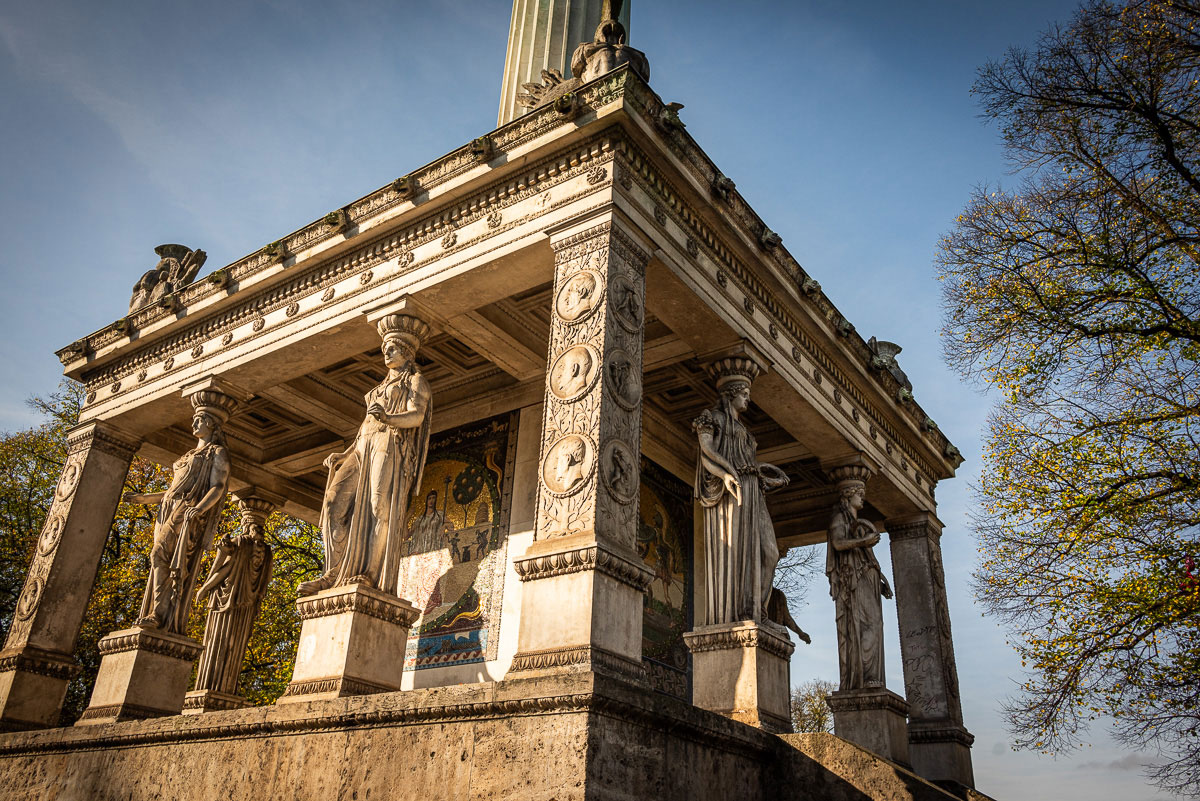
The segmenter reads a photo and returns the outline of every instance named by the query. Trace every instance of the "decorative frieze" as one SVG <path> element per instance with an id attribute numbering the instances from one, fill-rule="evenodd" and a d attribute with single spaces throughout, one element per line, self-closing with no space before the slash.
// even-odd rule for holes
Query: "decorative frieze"
<path id="1" fill-rule="evenodd" d="M 289 683 L 283 694 L 282 698 L 289 698 L 298 696 L 323 695 L 333 694 L 339 697 L 345 696 L 374 694 L 393 691 L 396 687 L 338 676 Z"/>
<path id="2" fill-rule="evenodd" d="M 304 597 L 297 600 L 297 612 L 300 619 L 305 620 L 326 617 L 347 612 L 354 612 L 389 623 L 408 627 L 416 620 L 417 614 L 411 605 L 398 598 L 393 600 L 376 594 L 369 595 L 359 592 L 345 592 L 345 593 L 325 595 L 321 594 Z"/>
<path id="3" fill-rule="evenodd" d="M 623 557 L 597 545 L 583 547 L 514 561 L 514 568 L 522 581 L 531 581 L 583 571 L 596 571 L 613 578 L 641 592 L 647 588 L 653 577 L 652 571 L 643 564 Z"/>
<path id="4" fill-rule="evenodd" d="M 98 647 L 99 653 L 104 656 L 135 650 L 169 657 L 190 662 L 198 657 L 202 649 L 201 645 L 189 639 L 180 637 L 166 637 L 160 632 L 138 628 L 116 632 L 99 640 Z"/>
<path id="5" fill-rule="evenodd" d="M 786 660 L 794 651 L 795 646 L 785 635 L 772 632 L 764 626 L 757 627 L 729 628 L 724 630 L 691 632 L 684 635 L 689 649 L 693 654 L 706 652 L 739 648 L 751 648 L 760 649 Z"/>

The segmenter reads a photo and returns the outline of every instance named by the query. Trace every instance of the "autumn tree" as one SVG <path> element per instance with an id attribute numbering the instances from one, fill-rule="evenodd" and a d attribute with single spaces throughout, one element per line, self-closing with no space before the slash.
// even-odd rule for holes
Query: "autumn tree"
<path id="1" fill-rule="evenodd" d="M 793 687 L 790 698 L 790 709 L 793 728 L 795 732 L 833 732 L 834 728 L 833 716 L 826 699 L 828 695 L 838 689 L 838 685 L 834 682 L 817 678 Z"/>
<path id="2" fill-rule="evenodd" d="M 1091 1 L 1066 25 L 1050 29 L 1032 51 L 1015 50 L 982 68 L 975 89 L 986 117 L 997 123 L 1019 179 L 1015 187 L 979 189 L 939 248 L 944 291 L 946 352 L 951 364 L 999 392 L 986 444 L 977 523 L 982 561 L 975 575 L 976 592 L 988 611 L 1006 623 L 1028 674 L 1022 693 L 1007 708 L 1018 745 L 1052 751 L 1078 746 L 1091 720 L 1106 715 L 1126 745 L 1160 751 L 1164 758 L 1150 775 L 1160 786 L 1183 795 L 1200 795 L 1200 496 L 1200 112 L 1200 6 L 1191 2 L 1137 0 L 1123 6 Z"/>
<path id="3" fill-rule="evenodd" d="M 28 430 L 0 435 L 0 522 L 0 623 L 7 632 L 38 534 L 45 519 L 66 454 L 66 432 L 77 422 L 82 398 L 77 384 L 64 383 L 57 393 L 29 402 L 43 417 L 42 423 Z M 269 518 L 264 531 L 275 561 L 272 581 L 254 627 L 239 680 L 239 692 L 255 704 L 271 703 L 283 692 L 290 678 L 295 656 L 300 622 L 295 610 L 296 586 L 320 573 L 322 549 L 316 527 L 278 513 Z M 137 620 L 147 577 L 157 507 L 120 503 L 105 544 L 96 581 L 76 644 L 75 657 L 84 669 L 69 685 L 61 721 L 65 726 L 74 722 L 86 707 L 99 666 L 98 640 L 107 634 L 133 625 Z M 126 480 L 125 491 L 141 494 L 165 490 L 171 475 L 164 467 L 135 457 Z M 217 535 L 236 532 L 241 522 L 235 503 L 228 501 L 223 511 Z M 202 640 L 207 605 L 194 605 L 187 635 Z M 203 577 L 212 558 L 209 552 L 200 570 Z"/>

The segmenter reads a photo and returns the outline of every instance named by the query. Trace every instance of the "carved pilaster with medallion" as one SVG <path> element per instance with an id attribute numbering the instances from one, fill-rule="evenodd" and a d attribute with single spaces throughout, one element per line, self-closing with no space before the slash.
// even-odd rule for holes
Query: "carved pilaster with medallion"
<path id="1" fill-rule="evenodd" d="M 86 422 L 67 433 L 68 454 L 50 508 L 40 534 L 0 660 L 0 727 L 11 729 L 34 728 L 57 725 L 68 681 L 79 671 L 72 655 L 120 495 L 134 454 L 141 443 L 115 427 L 102 422 Z"/>
<path id="2" fill-rule="evenodd" d="M 611 215 L 551 232 L 555 275 L 539 474 L 539 490 L 535 542 L 515 566 L 524 584 L 518 651 L 512 671 L 593 670 L 630 677 L 641 675 L 641 600 L 650 575 L 634 551 L 639 480 L 646 247 L 628 224 Z"/>

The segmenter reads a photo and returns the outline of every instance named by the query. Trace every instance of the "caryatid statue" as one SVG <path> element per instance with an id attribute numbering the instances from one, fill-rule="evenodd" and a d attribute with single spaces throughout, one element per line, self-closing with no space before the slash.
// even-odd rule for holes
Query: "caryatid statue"
<path id="1" fill-rule="evenodd" d="M 398 569 L 406 532 L 406 521 L 412 494 L 419 489 L 428 449 L 432 405 L 430 386 L 415 364 L 416 351 L 430 330 L 424 322 L 410 315 L 396 314 L 382 318 L 376 327 L 383 340 L 381 350 L 388 373 L 381 384 L 365 395 L 366 415 L 353 443 L 345 450 L 324 460 L 330 471 L 320 519 L 325 555 L 325 575 L 313 581 L 302 583 L 297 590 L 301 596 L 344 585 L 361 583 L 388 594 L 398 595 Z"/>
<path id="2" fill-rule="evenodd" d="M 853 465 L 833 469 L 832 474 L 841 497 L 828 526 L 827 562 L 826 569 L 836 613 L 841 690 L 885 687 L 884 670 L 882 598 L 892 598 L 892 592 L 873 553 L 873 546 L 879 542 L 880 535 L 869 521 L 857 518 L 865 499 L 865 482 L 871 473 L 865 466 Z"/>
<path id="3" fill-rule="evenodd" d="M 237 401 L 217 390 L 203 389 L 189 396 L 194 409 L 191 429 L 198 439 L 197 445 L 174 463 L 171 484 L 165 492 L 144 494 L 126 493 L 122 499 L 128 503 L 155 504 L 159 506 L 150 558 L 150 573 L 137 625 L 177 634 L 184 633 L 191 606 L 192 594 L 202 555 L 211 543 L 225 497 L 230 470 L 230 461 L 221 427 L 228 421 Z"/>
<path id="4" fill-rule="evenodd" d="M 756 461 L 756 441 L 739 417 L 749 406 L 751 382 L 761 371 L 752 359 L 738 356 L 721 359 L 710 368 L 720 395 L 718 406 L 706 411 L 692 423 L 701 445 L 694 493 L 702 505 L 707 566 L 707 625 L 750 620 L 765 621 L 779 552 L 773 527 L 766 505 L 765 492 L 788 485 L 788 476 L 777 467 Z"/>
<path id="5" fill-rule="evenodd" d="M 272 502 L 256 497 L 238 498 L 241 515 L 242 533 L 236 536 L 227 535 L 218 541 L 216 554 L 209 575 L 197 593 L 197 601 L 211 595 L 210 605 L 203 638 L 204 650 L 199 662 L 195 688 L 230 695 L 236 695 L 237 683 L 254 620 L 257 616 L 272 573 L 272 551 L 265 539 L 264 522 L 273 509 Z"/>

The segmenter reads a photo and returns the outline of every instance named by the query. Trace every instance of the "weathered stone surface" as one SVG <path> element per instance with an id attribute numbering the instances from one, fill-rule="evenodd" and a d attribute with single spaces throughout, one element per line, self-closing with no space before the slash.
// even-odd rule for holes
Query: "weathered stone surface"
<path id="1" fill-rule="evenodd" d="M 76 725 L 87 726 L 126 720 L 176 715 L 181 711 L 193 664 L 202 649 L 201 644 L 184 636 L 150 628 L 136 627 L 114 632 L 99 641 L 102 660 L 89 704 Z"/>
<path id="2" fill-rule="evenodd" d="M 825 733 L 782 734 L 782 740 L 795 749 L 801 758 L 793 763 L 792 772 L 804 775 L 807 797 L 831 801 L 861 801 L 865 799 L 887 799 L 891 801 L 949 801 L 957 797 L 906 769 L 837 736 Z M 979 793 L 969 801 L 986 798 Z"/>
<path id="3" fill-rule="evenodd" d="M 741 621 L 699 627 L 683 636 L 692 655 L 693 671 L 693 701 L 699 707 L 772 732 L 791 731 L 789 712 L 789 659 L 794 647 L 783 630 L 772 624 Z"/>
<path id="4" fill-rule="evenodd" d="M 9 797 L 138 801 L 167 798 L 191 801 L 233 797 L 308 799 L 410 797 L 405 788 L 420 788 L 440 799 L 522 799 L 568 801 L 623 799 L 822 799 L 858 801 L 875 798 L 947 801 L 954 796 L 837 738 L 784 740 L 631 684 L 588 673 L 374 695 L 88 727 L 0 735 L 0 771 Z M 826 770 L 817 759 L 827 760 L 835 770 Z"/>
<path id="5" fill-rule="evenodd" d="M 867 749 L 884 758 L 910 768 L 906 721 L 908 706 L 904 699 L 884 688 L 874 688 L 834 691 L 827 700 L 834 717 L 835 732 L 838 736 Z"/>
<path id="6" fill-rule="evenodd" d="M 400 688 L 403 662 L 409 629 L 419 611 L 406 601 L 362 584 L 349 584 L 298 599 L 297 610 L 303 621 L 292 680 L 278 703 L 287 704 L 319 699 L 383 692 Z"/>

